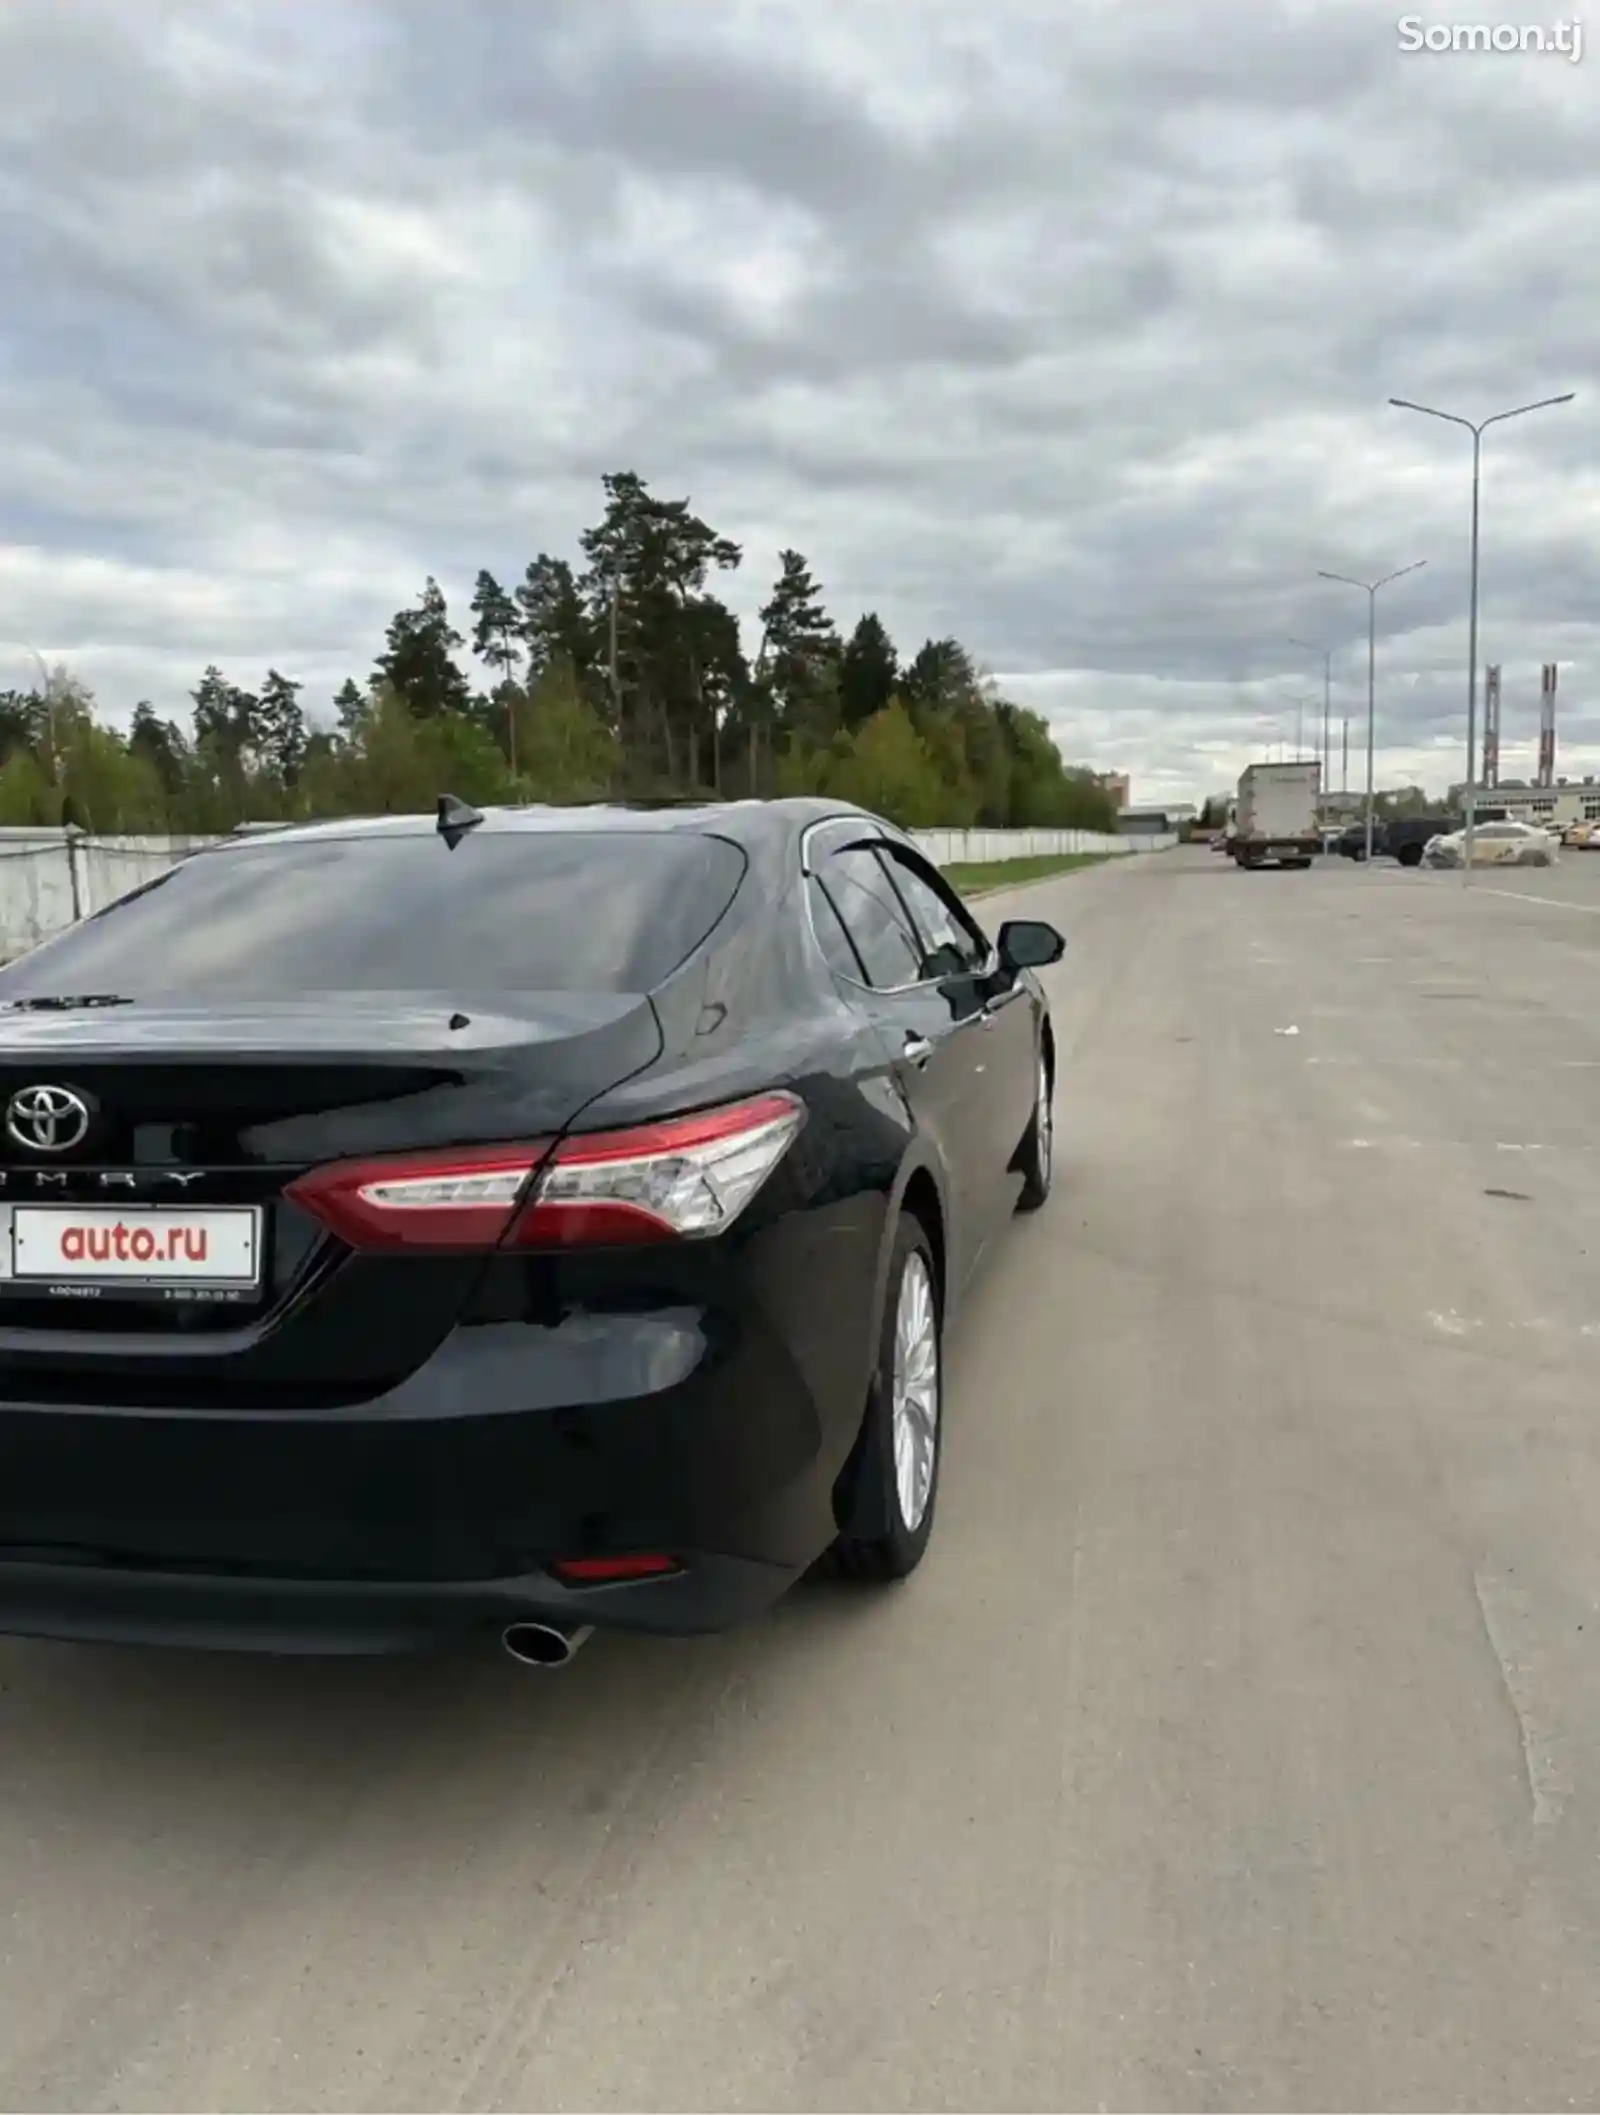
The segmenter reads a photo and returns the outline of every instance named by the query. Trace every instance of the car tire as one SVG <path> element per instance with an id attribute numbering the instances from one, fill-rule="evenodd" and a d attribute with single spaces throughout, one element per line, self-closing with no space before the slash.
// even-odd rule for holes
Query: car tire
<path id="1" fill-rule="evenodd" d="M 1048 1047 L 1041 1041 L 1036 1056 L 1034 1109 L 1020 1150 L 1018 1162 L 1023 1178 L 1016 1207 L 1019 1212 L 1030 1213 L 1039 1210 L 1048 1199 L 1052 1185 L 1054 1156 L 1053 1095 L 1053 1069 Z"/>
<path id="2" fill-rule="evenodd" d="M 907 1578 L 921 1561 L 930 1540 L 938 1492 L 943 1426 L 942 1320 L 937 1272 L 930 1239 L 917 1219 L 906 1215 L 896 1229 L 888 1273 L 879 1343 L 854 1470 L 856 1510 L 878 1530 L 867 1536 L 841 1532 L 829 1550 L 824 1567 L 835 1576 L 860 1583 L 885 1584 Z"/>
<path id="3" fill-rule="evenodd" d="M 1421 845 L 1410 844 L 1402 847 L 1397 855 L 1398 864 L 1404 868 L 1414 868 L 1421 865 L 1423 849 Z"/>

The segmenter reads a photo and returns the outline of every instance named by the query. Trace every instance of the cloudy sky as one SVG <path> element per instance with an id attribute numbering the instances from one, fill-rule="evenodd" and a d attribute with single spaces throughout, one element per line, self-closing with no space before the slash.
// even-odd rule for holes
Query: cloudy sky
<path id="1" fill-rule="evenodd" d="M 1400 394 L 1475 418 L 1571 388 L 1577 403 L 1492 430 L 1484 446 L 1483 655 L 1505 665 L 1504 775 L 1532 769 L 1541 661 L 1561 662 L 1561 768 L 1600 771 L 1600 392 L 1591 375 L 1600 299 L 1600 24 L 1592 55 L 1402 50 L 1401 7 L 1339 0 L 317 0 L 4 0 L 0 25 L 0 684 L 30 681 L 29 647 L 83 675 L 115 718 L 144 696 L 177 713 L 207 660 L 253 684 L 270 662 L 304 679 L 313 710 L 371 662 L 388 616 L 436 572 L 462 613 L 480 565 L 513 580 L 536 550 L 568 551 L 598 511 L 601 472 L 631 466 L 746 547 L 734 601 L 750 617 L 786 543 L 808 554 L 841 624 L 875 607 L 904 646 L 955 632 L 1019 699 L 1047 710 L 1069 758 L 1131 770 L 1140 796 L 1201 795 L 1321 709 L 1322 661 L 1289 638 L 1334 646 L 1334 720 L 1352 714 L 1352 785 L 1366 712 L 1366 597 L 1315 577 L 1428 565 L 1379 597 L 1379 783 L 1459 778 L 1464 763 L 1469 436 L 1385 405 Z M 1423 25 L 1556 20 L 1437 1 Z"/>

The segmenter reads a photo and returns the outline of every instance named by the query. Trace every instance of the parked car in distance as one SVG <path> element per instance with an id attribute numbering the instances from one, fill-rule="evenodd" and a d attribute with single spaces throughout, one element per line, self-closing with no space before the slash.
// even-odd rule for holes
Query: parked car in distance
<path id="1" fill-rule="evenodd" d="M 1475 825 L 1473 836 L 1472 866 L 1550 866 L 1558 863 L 1558 850 L 1553 834 L 1539 827 L 1509 820 L 1496 820 Z M 1433 869 L 1462 868 L 1466 863 L 1466 833 L 1464 829 L 1434 837 L 1425 848 L 1422 864 Z"/>
<path id="2" fill-rule="evenodd" d="M 1446 815 L 1394 817 L 1385 824 L 1382 851 L 1403 867 L 1414 868 L 1422 865 L 1426 846 L 1433 838 L 1450 832 L 1454 826 L 1454 818 Z"/>
<path id="3" fill-rule="evenodd" d="M 1417 867 L 1423 863 L 1425 847 L 1432 838 L 1452 830 L 1454 818 L 1442 815 L 1397 817 L 1374 820 L 1373 857 L 1391 857 L 1404 867 Z M 1341 856 L 1359 861 L 1365 857 L 1366 829 L 1364 820 L 1342 830 L 1336 846 Z"/>
<path id="4" fill-rule="evenodd" d="M 864 811 L 820 800 L 479 812 L 444 798 L 437 816 L 369 818 L 248 835 L 208 848 L 0 973 L 0 1632 L 309 1652 L 380 1652 L 492 1633 L 523 1663 L 561 1664 L 595 1625 L 661 1632 L 715 1631 L 762 1611 L 819 1558 L 864 1582 L 905 1578 L 929 1545 L 942 1462 L 944 1330 L 1008 1218 L 1050 1194 L 1057 1053 L 1039 971 L 1065 944 L 1043 921 L 1007 920 L 992 937 L 907 836 Z"/>

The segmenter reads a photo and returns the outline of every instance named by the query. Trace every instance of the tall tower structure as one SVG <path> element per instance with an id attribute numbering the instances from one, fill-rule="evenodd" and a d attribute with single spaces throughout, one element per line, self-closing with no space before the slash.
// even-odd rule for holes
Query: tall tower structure
<path id="1" fill-rule="evenodd" d="M 1484 717 L 1481 782 L 1484 789 L 1491 790 L 1499 786 L 1501 714 L 1501 666 L 1496 664 L 1486 667 L 1484 674 Z"/>
<path id="2" fill-rule="evenodd" d="M 1541 675 L 1541 710 L 1537 782 L 1540 787 L 1548 788 L 1554 786 L 1556 749 L 1555 710 L 1557 679 L 1557 663 L 1543 664 Z"/>

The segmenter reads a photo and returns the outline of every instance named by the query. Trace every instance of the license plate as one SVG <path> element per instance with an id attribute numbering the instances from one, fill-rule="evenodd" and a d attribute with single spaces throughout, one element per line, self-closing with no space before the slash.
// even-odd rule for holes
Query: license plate
<path id="1" fill-rule="evenodd" d="M 259 1207 L 221 1207 L 180 1211 L 162 1209 L 16 1206 L 11 1213 L 10 1276 L 13 1284 L 136 1291 L 146 1289 L 177 1296 L 240 1293 L 254 1290 L 260 1283 L 262 1214 Z"/>

